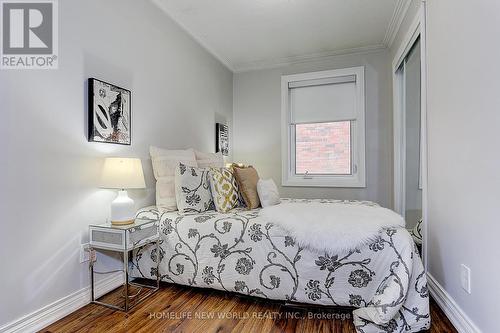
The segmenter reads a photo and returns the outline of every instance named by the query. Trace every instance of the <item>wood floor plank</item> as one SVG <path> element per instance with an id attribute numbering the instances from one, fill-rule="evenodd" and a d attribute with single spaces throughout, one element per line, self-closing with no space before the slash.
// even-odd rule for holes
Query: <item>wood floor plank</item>
<path id="1" fill-rule="evenodd" d="M 342 309 L 312 309 L 291 308 L 275 301 L 246 297 L 214 290 L 195 288 L 170 284 L 162 284 L 162 288 L 156 293 L 128 313 L 119 312 L 91 303 L 40 331 L 44 333 L 148 333 L 194 333 L 231 332 L 290 333 L 294 332 L 349 333 L 355 332 L 350 310 Z M 453 333 L 457 332 L 433 299 L 430 304 L 432 322 L 431 329 L 426 333 Z M 116 290 L 105 297 L 116 302 L 121 300 L 120 290 Z M 333 319 L 324 318 L 329 313 L 336 315 Z"/>
<path id="2" fill-rule="evenodd" d="M 233 309 L 239 301 L 237 297 L 228 297 L 228 295 L 214 293 L 204 302 L 197 307 L 193 312 L 191 320 L 185 320 L 173 331 L 179 333 L 184 333 L 223 332 L 231 332 L 226 328 L 226 324 L 230 321 L 227 316 L 232 314 Z"/>
<path id="3" fill-rule="evenodd" d="M 433 299 L 432 298 L 430 304 L 431 322 L 431 326 L 430 333 L 439 333 L 443 332 L 450 333 L 458 333 L 449 320 Z"/>
<path id="4" fill-rule="evenodd" d="M 203 302 L 210 297 L 211 293 L 193 288 L 187 291 L 182 297 L 178 297 L 172 301 L 169 305 L 165 306 L 163 310 L 155 313 L 162 315 L 160 317 L 150 318 L 150 313 L 142 322 L 138 321 L 127 325 L 131 332 L 173 332 L 183 322 L 188 319 L 185 314 L 195 309 Z M 144 312 L 141 308 L 135 311 Z"/>
<path id="5" fill-rule="evenodd" d="M 225 332 L 223 333 L 235 332 L 235 328 L 238 323 L 243 320 L 250 314 L 249 310 L 252 305 L 255 301 L 250 298 L 244 298 L 236 296 L 236 300 L 237 302 L 232 311 L 235 315 L 231 320 L 226 321 L 224 325 L 217 328 L 216 332 Z"/>
<path id="6" fill-rule="evenodd" d="M 272 302 L 267 304 L 265 302 L 258 299 L 255 299 L 251 305 L 248 310 L 249 316 L 248 318 L 240 321 L 237 324 L 234 328 L 234 332 L 260 332 L 265 333 L 272 332 L 274 325 L 274 319 L 270 317 L 272 313 L 279 311 L 280 305 Z"/>
<path id="7" fill-rule="evenodd" d="M 282 332 L 287 333 L 291 333 L 296 332 L 297 325 L 300 317 L 304 316 L 304 311 L 291 310 L 284 307 L 280 308 L 280 316 L 274 319 L 274 326 L 271 332 L 274 333 L 278 333 Z"/>

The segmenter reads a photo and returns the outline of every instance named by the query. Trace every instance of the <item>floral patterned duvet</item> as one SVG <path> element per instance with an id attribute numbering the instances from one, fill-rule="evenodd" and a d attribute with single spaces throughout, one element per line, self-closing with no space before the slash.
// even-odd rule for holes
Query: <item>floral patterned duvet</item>
<path id="1" fill-rule="evenodd" d="M 156 278 L 158 273 L 163 281 L 199 287 L 212 288 L 270 299 L 330 306 L 351 306 L 357 308 L 352 312 L 357 332 L 416 332 L 429 327 L 430 323 L 427 283 L 421 260 L 411 237 L 405 228 L 390 228 L 382 231 L 376 241 L 358 250 L 347 253 L 328 254 L 301 247 L 279 227 L 266 222 L 259 214 L 259 210 L 236 209 L 226 214 L 209 211 L 198 214 L 181 214 L 177 212 L 160 213 L 152 206 L 138 212 L 138 216 L 160 218 L 161 245 L 158 256 L 154 245 L 134 251 L 131 272 L 134 277 Z M 320 200 L 320 202 L 341 202 L 352 205 L 352 201 Z M 160 261 L 159 272 L 155 269 L 157 257 Z M 313 200 L 283 199 L 304 202 Z M 356 204 L 374 204 L 366 202 L 356 202 Z"/>

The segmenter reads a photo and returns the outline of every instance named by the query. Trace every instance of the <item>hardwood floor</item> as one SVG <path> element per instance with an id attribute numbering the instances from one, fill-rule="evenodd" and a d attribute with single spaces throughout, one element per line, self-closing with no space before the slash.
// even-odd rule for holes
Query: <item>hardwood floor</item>
<path id="1" fill-rule="evenodd" d="M 115 311 L 98 305 L 89 304 L 39 332 L 49 333 L 72 332 L 105 332 L 109 333 L 120 332 L 201 332 L 205 333 L 216 332 L 327 332 L 343 333 L 355 332 L 350 309 L 326 309 L 312 308 L 308 310 L 286 307 L 279 303 L 256 298 L 251 298 L 214 290 L 200 289 L 168 284 L 163 284 L 161 289 L 127 314 Z M 435 302 L 431 300 L 431 314 L 432 320 L 431 333 L 443 332 L 450 333 L 457 332 Z M 118 289 L 105 296 L 106 301 L 121 301 L 120 295 L 121 291 Z"/>

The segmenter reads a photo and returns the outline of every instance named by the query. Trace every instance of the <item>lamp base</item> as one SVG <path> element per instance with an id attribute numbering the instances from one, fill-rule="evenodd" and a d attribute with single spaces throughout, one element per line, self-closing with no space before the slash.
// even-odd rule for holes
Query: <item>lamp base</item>
<path id="1" fill-rule="evenodd" d="M 135 221 L 133 218 L 132 220 L 124 221 L 111 221 L 111 224 L 115 226 L 120 226 L 134 224 L 135 222 Z"/>
<path id="2" fill-rule="evenodd" d="M 126 190 L 117 191 L 119 192 L 116 198 L 111 204 L 111 221 L 112 225 L 124 225 L 133 224 L 135 219 L 135 208 L 134 201 L 130 198 L 129 198 Z"/>

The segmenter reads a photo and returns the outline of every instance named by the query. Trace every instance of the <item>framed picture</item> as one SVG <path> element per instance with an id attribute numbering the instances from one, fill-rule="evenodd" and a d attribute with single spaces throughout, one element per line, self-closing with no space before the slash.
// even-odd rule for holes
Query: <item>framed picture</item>
<path id="1" fill-rule="evenodd" d="M 222 155 L 227 156 L 229 155 L 229 139 L 228 126 L 224 124 L 218 123 L 216 123 L 216 152 L 222 152 Z"/>
<path id="2" fill-rule="evenodd" d="M 131 145 L 131 91 L 94 78 L 88 78 L 88 104 L 89 108 L 88 121 L 88 142 L 99 142 L 120 144 L 127 145 Z"/>

